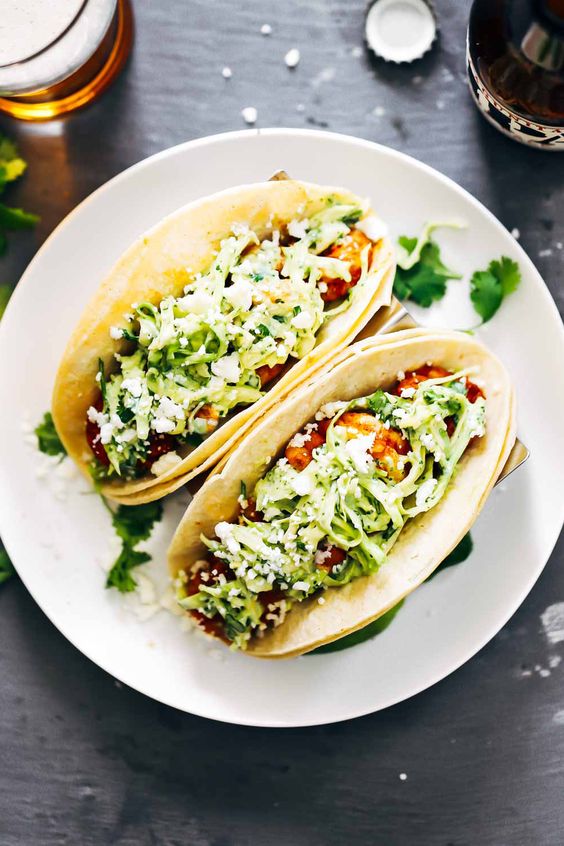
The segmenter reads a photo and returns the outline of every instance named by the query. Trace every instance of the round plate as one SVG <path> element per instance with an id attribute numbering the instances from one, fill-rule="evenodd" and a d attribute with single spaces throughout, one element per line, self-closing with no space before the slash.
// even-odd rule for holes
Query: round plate
<path id="1" fill-rule="evenodd" d="M 60 225 L 35 257 L 17 288 L 3 320 L 0 335 L 0 385 L 4 406 L 0 427 L 0 529 L 8 551 L 24 583 L 49 618 L 76 647 L 119 680 L 160 701 L 192 713 L 234 723 L 267 726 L 299 726 L 334 722 L 376 711 L 404 699 L 442 679 L 476 653 L 513 614 L 538 577 L 556 541 L 563 515 L 564 452 L 555 449 L 564 428 L 564 403 L 559 368 L 564 357 L 564 336 L 558 314 L 539 273 L 509 233 L 485 208 L 451 180 L 407 156 L 369 142 L 323 132 L 287 130 L 264 130 L 225 134 L 181 145 L 137 164 L 96 191 Z M 116 554 L 114 533 L 100 499 L 76 492 L 84 483 L 66 485 L 64 464 L 42 479 L 44 461 L 21 431 L 26 419 L 36 423 L 49 406 L 51 386 L 63 348 L 84 306 L 106 272 L 133 239 L 165 215 L 194 198 L 234 185 L 263 180 L 282 167 L 295 178 L 344 186 L 371 198 L 375 208 L 389 223 L 394 235 L 417 233 L 425 220 L 455 218 L 467 222 L 467 230 L 438 232 L 445 262 L 465 274 L 465 281 L 452 281 L 441 307 L 424 312 L 425 323 L 463 327 L 477 322 L 467 299 L 470 274 L 504 253 L 520 262 L 523 282 L 479 335 L 507 364 L 518 390 L 519 435 L 533 453 L 528 463 L 493 492 L 473 531 L 475 549 L 468 562 L 445 571 L 415 592 L 384 634 L 344 652 L 277 662 L 259 661 L 229 651 L 196 634 L 182 630 L 179 619 L 163 611 L 142 624 L 115 591 L 105 591 L 101 563 L 109 564 Z M 166 546 L 184 504 L 177 499 L 167 505 L 165 522 L 154 532 L 152 572 L 164 579 Z"/>

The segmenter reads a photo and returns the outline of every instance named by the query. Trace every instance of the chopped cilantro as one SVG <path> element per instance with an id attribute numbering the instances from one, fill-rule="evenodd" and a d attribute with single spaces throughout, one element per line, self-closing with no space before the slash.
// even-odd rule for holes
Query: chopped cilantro
<path id="1" fill-rule="evenodd" d="M 408 299 L 423 307 L 429 307 L 433 301 L 442 299 L 446 292 L 446 284 L 449 279 L 460 279 L 461 275 L 446 267 L 441 259 L 439 246 L 429 238 L 419 249 L 419 258 L 413 263 L 405 262 L 411 266 L 404 268 L 398 265 L 394 282 L 394 293 L 399 299 L 404 300 Z M 419 243 L 418 239 L 401 236 L 399 242 L 409 256 L 413 254 Z"/>
<path id="2" fill-rule="evenodd" d="M 140 542 L 148 539 L 156 522 L 161 521 L 163 508 L 161 502 L 151 502 L 136 506 L 119 505 L 115 512 L 108 508 L 112 514 L 112 523 L 117 534 L 122 541 L 122 549 L 107 576 L 106 585 L 107 589 L 113 587 L 122 593 L 134 591 L 137 585 L 136 581 L 131 574 L 131 570 L 140 565 L 149 561 L 151 557 L 147 552 L 140 551 L 135 548 Z"/>
<path id="3" fill-rule="evenodd" d="M 7 306 L 9 300 L 12 293 L 12 287 L 5 283 L 0 285 L 0 318 L 2 317 Z"/>
<path id="4" fill-rule="evenodd" d="M 10 559 L 9 558 L 7 552 L 2 548 L 0 548 L 0 585 L 8 580 L 15 575 L 15 570 Z"/>
<path id="5" fill-rule="evenodd" d="M 271 335 L 271 333 L 268 327 L 264 324 L 258 324 L 255 330 L 260 337 L 266 337 Z"/>
<path id="6" fill-rule="evenodd" d="M 521 280 L 521 273 L 518 263 L 503 255 L 500 260 L 491 261 L 487 270 L 476 271 L 470 280 L 471 292 L 470 297 L 475 310 L 482 319 L 482 323 L 489 321 L 497 311 L 505 297 L 516 290 Z"/>
<path id="7" fill-rule="evenodd" d="M 108 574 L 105 587 L 109 588 L 113 587 L 122 593 L 131 592 L 136 589 L 137 584 L 131 573 L 132 569 L 150 560 L 150 556 L 147 552 L 142 552 L 132 549 L 128 544 L 124 544 L 119 555 Z"/>
<path id="8" fill-rule="evenodd" d="M 57 433 L 52 416 L 50 412 L 46 412 L 41 422 L 34 430 L 38 440 L 38 447 L 40 451 L 48 455 L 55 456 L 65 456 L 67 453 Z"/>
<path id="9" fill-rule="evenodd" d="M 8 183 L 12 182 L 20 177 L 26 169 L 26 163 L 19 155 L 15 143 L 4 136 L 0 133 L 0 194 L 4 191 Z M 0 255 L 5 251 L 7 245 L 6 232 L 12 230 L 19 230 L 33 227 L 39 220 L 38 216 L 17 208 L 12 208 L 0 202 Z"/>

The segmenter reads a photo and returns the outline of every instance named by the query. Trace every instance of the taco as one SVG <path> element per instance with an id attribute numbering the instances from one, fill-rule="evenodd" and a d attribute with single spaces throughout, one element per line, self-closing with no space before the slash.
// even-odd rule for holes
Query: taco
<path id="1" fill-rule="evenodd" d="M 507 372 L 499 361 L 476 340 L 462 333 L 419 329 L 364 341 L 345 350 L 312 382 L 301 387 L 257 423 L 231 454 L 220 472 L 213 473 L 191 502 L 175 534 L 168 555 L 179 603 L 205 631 L 252 655 L 265 658 L 293 657 L 349 634 L 381 616 L 426 579 L 456 545 L 474 522 L 501 470 L 515 440 L 514 395 Z"/>
<path id="2" fill-rule="evenodd" d="M 211 466 L 233 445 L 255 418 L 349 342 L 377 310 L 390 302 L 395 263 L 386 227 L 365 201 L 348 191 L 289 180 L 240 187 L 197 201 L 171 215 L 133 244 L 108 275 L 84 313 L 67 346 L 56 379 L 52 407 L 54 422 L 65 448 L 83 471 L 91 474 L 104 495 L 121 502 L 143 502 L 159 498 Z"/>

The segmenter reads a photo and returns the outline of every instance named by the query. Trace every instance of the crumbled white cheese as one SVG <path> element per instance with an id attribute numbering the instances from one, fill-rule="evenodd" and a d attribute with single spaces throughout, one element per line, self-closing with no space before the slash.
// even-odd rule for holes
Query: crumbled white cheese
<path id="1" fill-rule="evenodd" d="M 430 478 L 423 483 L 418 489 L 416 493 L 416 508 L 423 508 L 426 504 L 427 500 L 432 496 L 434 490 L 437 485 L 437 480 L 433 478 Z"/>
<path id="2" fill-rule="evenodd" d="M 183 298 L 179 298 L 177 302 L 179 308 L 188 313 L 203 314 L 209 311 L 213 304 L 213 298 L 207 293 L 205 291 L 196 289 L 195 291 L 187 293 Z"/>
<path id="3" fill-rule="evenodd" d="M 322 420 L 326 418 L 330 418 L 334 417 L 337 413 L 346 407 L 347 403 L 340 401 L 335 401 L 324 404 L 315 415 L 315 419 L 318 421 Z"/>
<path id="4" fill-rule="evenodd" d="M 224 521 L 219 523 L 215 526 L 215 533 L 218 538 L 226 547 L 229 552 L 233 555 L 237 554 L 240 550 L 240 546 L 237 540 L 232 536 L 232 525 L 229 523 Z"/>
<path id="5" fill-rule="evenodd" d="M 181 457 L 174 451 L 171 451 L 160 456 L 151 466 L 151 473 L 157 477 L 166 473 L 171 470 L 182 461 Z"/>
<path id="6" fill-rule="evenodd" d="M 231 229 L 232 234 L 236 236 L 247 235 L 249 232 L 249 227 L 247 223 L 237 221 L 232 224 Z"/>
<path id="7" fill-rule="evenodd" d="M 109 333 L 111 338 L 115 340 L 120 340 L 123 336 L 123 332 L 121 331 L 123 330 L 118 327 L 114 326 L 112 326 Z"/>
<path id="8" fill-rule="evenodd" d="M 300 51 L 296 48 L 292 48 L 285 54 L 284 60 L 288 68 L 295 68 L 298 64 L 300 60 Z"/>
<path id="9" fill-rule="evenodd" d="M 344 448 L 356 469 L 360 473 L 368 473 L 373 461 L 369 451 L 373 445 L 375 436 L 374 432 L 353 438 L 346 443 Z"/>
<path id="10" fill-rule="evenodd" d="M 356 223 L 356 228 L 368 237 L 371 241 L 376 242 L 388 235 L 388 228 L 385 222 L 373 215 L 369 215 Z"/>
<path id="11" fill-rule="evenodd" d="M 314 322 L 314 316 L 310 311 L 302 310 L 292 318 L 291 323 L 296 329 L 307 329 L 311 328 Z"/>
<path id="12" fill-rule="evenodd" d="M 411 398 L 415 395 L 416 389 L 413 387 L 409 387 L 407 388 L 403 388 L 401 391 L 401 397 L 404 398 Z"/>
<path id="13" fill-rule="evenodd" d="M 140 397 L 143 391 L 143 383 L 140 377 L 129 377 L 123 379 L 121 387 L 126 391 L 136 398 Z"/>
<path id="14" fill-rule="evenodd" d="M 309 590 L 309 586 L 307 582 L 305 581 L 296 581 L 291 587 L 295 590 L 307 592 Z"/>
<path id="15" fill-rule="evenodd" d="M 288 232 L 291 237 L 295 238 L 300 239 L 306 236 L 309 222 L 306 218 L 301 220 L 292 220 L 288 225 Z"/>
<path id="16" fill-rule="evenodd" d="M 185 415 L 182 406 L 172 400 L 168 396 L 163 396 L 160 400 L 157 415 L 169 418 L 174 418 L 177 420 L 183 420 Z"/>
<path id="17" fill-rule="evenodd" d="M 245 311 L 250 311 L 252 306 L 253 288 L 249 281 L 240 276 L 233 284 L 225 289 L 223 296 L 233 307 Z"/>
<path id="18" fill-rule="evenodd" d="M 303 496 L 312 492 L 314 487 L 314 482 L 310 475 L 302 472 L 297 475 L 292 481 L 292 487 L 299 496 Z"/>
<path id="19" fill-rule="evenodd" d="M 236 384 L 240 377 L 240 365 L 238 357 L 236 353 L 231 354 L 211 363 L 211 371 L 216 376 L 225 379 L 226 382 Z"/>
<path id="20" fill-rule="evenodd" d="M 293 437 L 287 446 L 300 448 L 304 446 L 305 443 L 311 439 L 311 432 L 297 432 Z"/>
<path id="21" fill-rule="evenodd" d="M 257 108 L 250 106 L 241 109 L 241 114 L 245 122 L 250 125 L 256 123 L 258 116 Z"/>
<path id="22" fill-rule="evenodd" d="M 176 422 L 165 417 L 156 416 L 151 423 L 151 428 L 159 434 L 168 433 L 172 431 L 176 428 Z"/>

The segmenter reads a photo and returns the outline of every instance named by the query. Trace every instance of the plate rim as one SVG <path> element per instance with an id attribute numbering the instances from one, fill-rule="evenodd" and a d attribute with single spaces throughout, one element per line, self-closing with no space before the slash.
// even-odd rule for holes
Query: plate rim
<path id="1" fill-rule="evenodd" d="M 11 297 L 0 325 L 0 345 L 14 305 L 22 295 L 24 280 L 33 272 L 36 264 L 42 260 L 43 254 L 74 217 L 101 194 L 156 162 L 191 149 L 216 145 L 227 140 L 266 137 L 300 137 L 339 142 L 377 152 L 413 166 L 457 193 L 488 218 L 491 224 L 511 237 L 507 228 L 484 204 L 449 176 L 411 155 L 377 142 L 351 135 L 323 130 L 285 127 L 269 127 L 223 132 L 184 141 L 139 160 L 112 177 L 89 194 L 62 219 L 43 242 L 23 272 Z M 188 710 L 165 697 L 157 696 L 140 685 L 127 680 L 92 656 L 90 650 L 77 645 L 66 629 L 49 616 L 25 578 L 21 576 L 11 553 L 10 530 L 0 501 L 0 529 L 4 546 L 29 594 L 49 621 L 75 649 L 110 676 L 133 690 L 181 712 L 223 723 L 260 728 L 295 728 L 338 723 L 375 713 L 407 700 L 444 680 L 480 652 L 506 624 L 517 611 L 540 577 L 553 552 L 561 532 L 561 526 L 550 540 L 548 554 L 531 573 L 510 609 L 488 628 L 483 637 L 473 643 L 460 660 L 449 666 L 447 673 L 440 670 L 404 696 L 391 696 L 376 708 L 369 707 L 351 708 L 337 717 L 309 720 L 260 720 L 241 717 L 236 720 L 192 707 Z M 564 326 L 555 302 L 539 271 L 519 242 L 514 241 L 522 263 L 538 282 L 538 290 L 558 322 L 560 343 L 564 351 Z M 561 510 L 564 523 L 564 497 Z"/>

